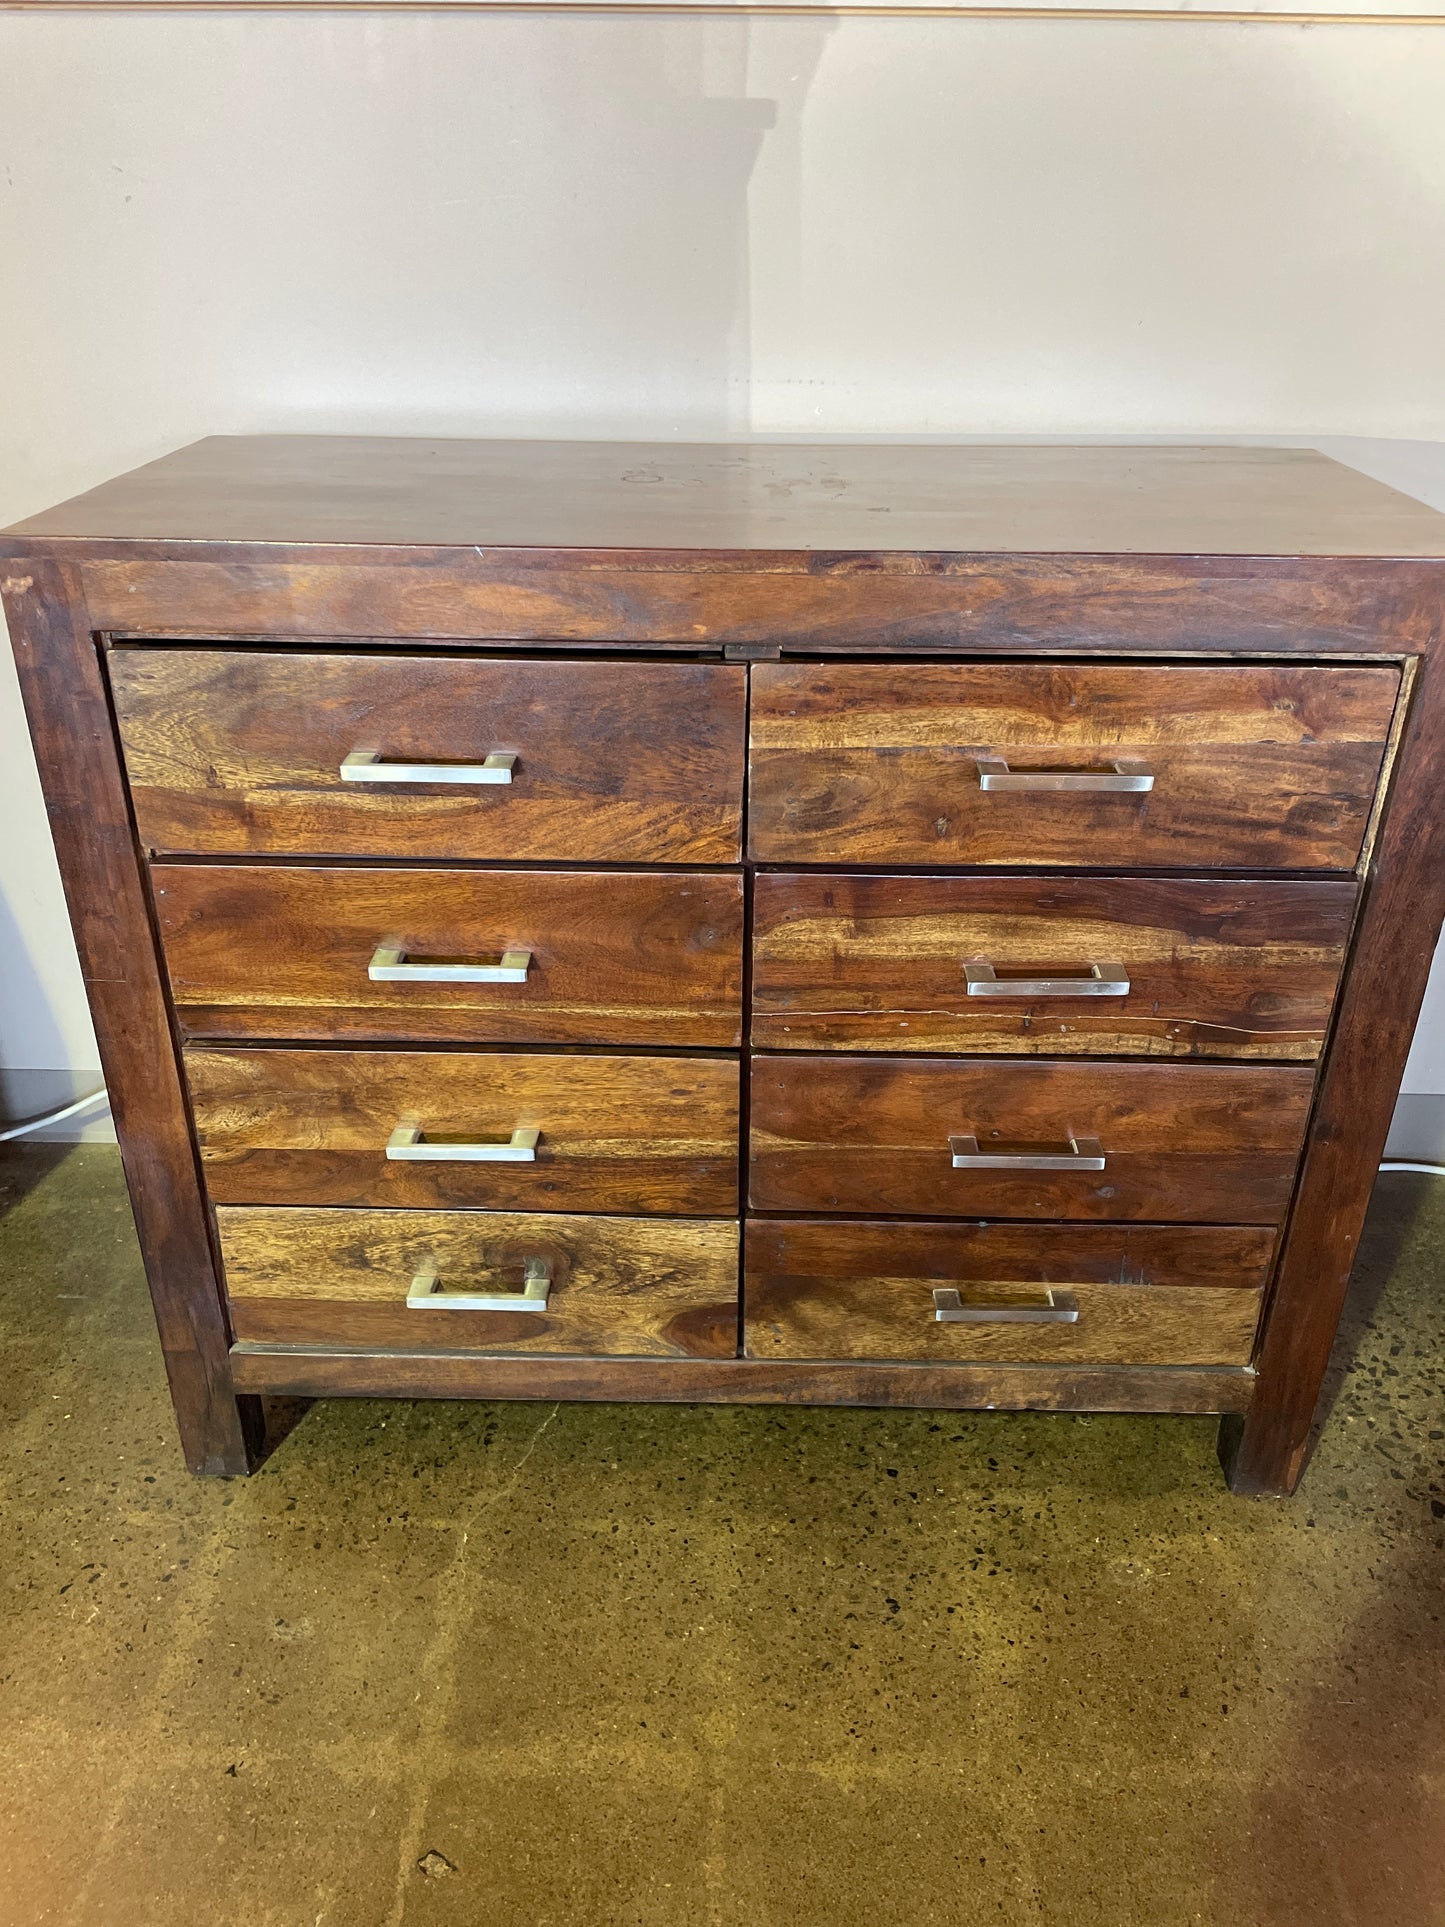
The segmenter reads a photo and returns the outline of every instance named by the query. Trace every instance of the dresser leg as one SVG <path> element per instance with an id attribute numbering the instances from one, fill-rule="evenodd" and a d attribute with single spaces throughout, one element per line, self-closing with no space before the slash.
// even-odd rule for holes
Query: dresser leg
<path id="1" fill-rule="evenodd" d="M 261 1398 L 255 1395 L 232 1396 L 224 1407 L 218 1403 L 198 1427 L 193 1415 L 176 1414 L 184 1454 L 189 1469 L 198 1475 L 220 1477 L 247 1476 L 259 1466 L 268 1451 L 266 1418 Z"/>
<path id="2" fill-rule="evenodd" d="M 259 1394 L 235 1394 L 225 1370 L 213 1375 L 196 1351 L 166 1354 L 166 1365 L 174 1413 L 186 1465 L 193 1474 L 221 1477 L 245 1476 L 257 1468 L 276 1441 L 268 1424 L 264 1400 Z"/>
<path id="3" fill-rule="evenodd" d="M 306 1398 L 223 1392 L 219 1388 L 207 1406 L 198 1410 L 176 1398 L 175 1416 L 188 1469 L 199 1476 L 240 1477 L 255 1472 L 303 1418 L 314 1401 Z"/>
<path id="4" fill-rule="evenodd" d="M 1307 1454 L 1304 1448 L 1294 1452 L 1270 1452 L 1270 1444 L 1251 1434 L 1248 1417 L 1231 1414 L 1221 1418 L 1217 1444 L 1218 1456 L 1230 1489 L 1236 1495 L 1246 1497 L 1286 1497 L 1292 1494 L 1304 1470 Z"/>

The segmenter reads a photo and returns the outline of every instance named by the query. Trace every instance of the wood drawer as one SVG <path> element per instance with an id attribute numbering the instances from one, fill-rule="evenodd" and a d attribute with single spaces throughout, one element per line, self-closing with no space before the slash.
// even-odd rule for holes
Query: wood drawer
<path id="1" fill-rule="evenodd" d="M 764 863 L 1349 869 L 1357 863 L 1400 680 L 1395 668 L 1018 664 L 760 664 L 752 670 L 749 814 L 751 855 Z M 1010 779 L 1059 772 L 1111 782 L 1152 780 L 1147 792 L 1009 788 Z"/>
<path id="2" fill-rule="evenodd" d="M 511 1210 L 730 1215 L 737 1211 L 739 1065 L 736 1059 L 487 1053 L 269 1049 L 229 1051 L 191 1049 L 185 1054 L 204 1173 L 216 1203 L 490 1207 Z M 417 1128 L 420 1143 L 387 1145 L 399 1128 Z M 517 1131 L 540 1133 L 535 1145 L 509 1142 Z M 477 1155 L 505 1148 L 504 1160 Z"/>
<path id="3" fill-rule="evenodd" d="M 754 1221 L 747 1228 L 744 1298 L 746 1355 L 760 1359 L 984 1360 L 1175 1365 L 1243 1365 L 1249 1361 L 1275 1235 L 1257 1228 L 1152 1225 L 1132 1227 Z M 955 1289 L 968 1319 L 938 1321 L 934 1291 Z"/>
<path id="4" fill-rule="evenodd" d="M 1278 1067 L 820 1056 L 755 1058 L 752 1068 L 750 1193 L 753 1207 L 766 1211 L 1063 1219 L 1142 1219 L 1277 1225 L 1287 1207 L 1314 1083 L 1308 1068 Z M 972 1136 L 980 1156 L 1077 1159 L 1079 1168 L 986 1169 L 953 1167 L 950 1140 Z M 1087 1147 L 1069 1142 L 1096 1139 L 1104 1169 L 1087 1168 Z"/>
<path id="5" fill-rule="evenodd" d="M 156 852 L 712 864 L 737 862 L 741 832 L 745 671 L 735 666 L 126 647 L 111 651 L 109 671 L 140 840 Z M 515 757 L 509 781 L 344 781 L 345 759 L 360 753 L 382 758 L 381 766 L 421 763 L 475 769 L 491 754 Z"/>
<path id="6" fill-rule="evenodd" d="M 1315 1059 L 1323 1045 L 1354 911 L 1357 887 L 1350 881 L 1250 881 L 763 873 L 754 880 L 752 1042 L 760 1048 L 994 1052 L 1018 1054 Z M 1091 993 L 1093 982 L 1128 982 L 1127 995 Z"/>
<path id="7" fill-rule="evenodd" d="M 737 1353 L 738 1222 L 507 1213 L 221 1207 L 216 1213 L 234 1334 L 239 1342 L 347 1348 L 383 1347 L 406 1350 L 567 1353 L 593 1355 L 732 1357 Z M 407 1302 L 415 1280 L 433 1274 L 452 1292 L 522 1296 L 530 1264 L 549 1279 L 544 1310 L 473 1310 L 454 1305 L 416 1308 Z"/>
<path id="8" fill-rule="evenodd" d="M 190 1038 L 640 1044 L 733 1048 L 741 1038 L 742 882 L 734 875 L 176 865 L 155 865 L 152 880 L 170 982 L 182 1030 Z M 379 947 L 395 947 L 423 966 L 445 959 L 500 960 L 510 948 L 530 951 L 524 982 L 374 982 L 368 974 Z"/>

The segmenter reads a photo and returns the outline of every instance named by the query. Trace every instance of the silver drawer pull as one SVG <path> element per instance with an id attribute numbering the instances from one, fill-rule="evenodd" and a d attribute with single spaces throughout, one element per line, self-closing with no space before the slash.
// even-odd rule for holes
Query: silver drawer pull
<path id="1" fill-rule="evenodd" d="M 1045 1289 L 1039 1302 L 972 1297 L 965 1303 L 957 1288 L 934 1288 L 933 1293 L 934 1322 L 986 1323 L 1075 1323 L 1079 1317 L 1077 1301 L 1070 1293 Z"/>
<path id="2" fill-rule="evenodd" d="M 534 1162 L 541 1133 L 536 1129 L 516 1128 L 506 1141 L 469 1142 L 424 1138 L 419 1125 L 403 1121 L 393 1130 L 386 1147 L 386 1158 L 391 1161 L 424 1162 Z"/>
<path id="3" fill-rule="evenodd" d="M 488 1293 L 444 1288 L 435 1265 L 427 1265 L 414 1275 L 407 1295 L 406 1305 L 412 1309 L 517 1312 L 546 1312 L 551 1281 L 551 1263 L 543 1258 L 527 1258 L 524 1268 L 524 1290 L 519 1293 Z"/>
<path id="4" fill-rule="evenodd" d="M 492 752 L 480 763 L 463 763 L 383 761 L 379 753 L 359 750 L 346 755 L 339 767 L 341 780 L 355 783 L 392 784 L 511 785 L 517 757 L 514 753 Z"/>
<path id="5" fill-rule="evenodd" d="M 977 958 L 964 964 L 968 996 L 999 998 L 1082 997 L 1126 997 L 1130 991 L 1130 980 L 1124 966 L 1114 961 L 1097 961 L 1083 968 L 1084 974 L 1054 978 L 1017 976 L 1000 977 L 994 964 L 986 958 Z"/>
<path id="6" fill-rule="evenodd" d="M 1042 1150 L 1011 1153 L 980 1153 L 976 1136 L 972 1134 L 950 1135 L 949 1144 L 953 1168 L 1004 1171 L 1103 1171 L 1106 1167 L 1106 1160 L 1100 1140 L 1094 1137 L 1070 1134 L 1068 1139 L 1071 1149 L 1067 1152 Z"/>
<path id="7" fill-rule="evenodd" d="M 1154 773 L 1145 762 L 1128 759 L 1116 760 L 1109 771 L 1011 770 L 1005 758 L 979 755 L 976 759 L 981 789 L 985 791 L 1135 793 L 1152 791 L 1155 781 Z"/>
<path id="8" fill-rule="evenodd" d="M 376 947 L 368 967 L 368 978 L 374 982 L 425 983 L 524 983 L 533 957 L 530 950 L 517 948 L 503 951 L 496 961 L 449 959 L 414 960 L 399 944 L 392 942 Z"/>

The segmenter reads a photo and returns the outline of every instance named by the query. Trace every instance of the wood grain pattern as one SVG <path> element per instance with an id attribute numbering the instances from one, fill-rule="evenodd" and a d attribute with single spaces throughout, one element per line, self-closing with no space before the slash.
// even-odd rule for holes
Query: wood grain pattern
<path id="1" fill-rule="evenodd" d="M 798 665 L 755 664 L 750 677 L 749 853 L 762 863 L 992 864 L 1349 870 L 1358 858 L 1400 683 L 1397 670 L 1264 666 L 915 664 L 904 678 L 891 665 Z M 1155 773 L 1154 789 L 1144 794 L 992 793 L 980 787 L 977 757 L 1004 756 L 1011 769 L 1109 769 L 1117 757 L 1141 760 Z"/>
<path id="2" fill-rule="evenodd" d="M 736 875 L 175 865 L 154 865 L 151 879 L 179 1023 L 191 1038 L 669 1045 L 734 1049 L 741 1038 L 743 885 Z M 533 959 L 525 984 L 372 983 L 366 975 L 374 950 L 391 938 L 414 957 L 484 957 L 514 946 L 530 949 Z"/>
<path id="3" fill-rule="evenodd" d="M 233 1323 L 238 1341 L 426 1349 L 730 1358 L 737 1350 L 739 1223 L 730 1221 L 456 1211 L 318 1210 L 221 1206 L 216 1214 Z M 545 1313 L 409 1308 L 405 1299 L 414 1274 L 429 1265 L 456 1290 L 519 1291 L 524 1261 L 542 1257 L 550 1267 L 553 1286 Z"/>
<path id="4" fill-rule="evenodd" d="M 750 1200 L 765 1211 L 1059 1219 L 1128 1219 L 1245 1224 L 1278 1224 L 1289 1201 L 1314 1081 L 1307 1068 L 1061 1061 L 804 1056 L 756 1057 L 751 1074 Z M 1070 1133 L 1099 1138 L 1107 1161 L 1104 1172 L 1004 1172 L 950 1167 L 949 1135 L 974 1133 L 982 1151 L 1067 1150 Z"/>
<path id="5" fill-rule="evenodd" d="M 1441 775 L 1445 768 L 1445 666 L 1438 651 L 1422 666 L 1373 857 L 1373 872 L 1364 900 L 1285 1244 L 1266 1318 L 1259 1356 L 1263 1403 L 1247 1422 L 1221 1428 L 1221 1456 L 1236 1492 L 1277 1494 L 1293 1492 L 1307 1463 L 1314 1416 L 1445 912 L 1445 811 L 1441 807 Z"/>
<path id="6" fill-rule="evenodd" d="M 1445 556 L 1445 516 L 1311 450 L 1213 446 L 609 443 L 344 436 L 211 436 L 16 526 L 16 537 L 220 544 L 509 545 L 546 549 L 871 550 L 1202 555 Z"/>
<path id="7" fill-rule="evenodd" d="M 741 667 L 677 663 L 629 664 L 566 661 L 129 648 L 110 653 L 111 682 L 140 836 L 154 852 L 714 864 L 737 862 L 740 843 L 745 675 Z M 339 765 L 356 750 L 394 761 L 479 762 L 493 752 L 517 756 L 512 783 L 482 787 L 425 784 L 372 787 L 342 780 Z"/>
<path id="8" fill-rule="evenodd" d="M 514 1397 L 627 1397 L 1225 1412 L 1222 1448 L 1236 1490 L 1287 1491 L 1301 1474 L 1317 1395 L 1445 899 L 1439 772 L 1445 765 L 1445 519 L 1313 457 L 1277 451 L 613 449 L 266 438 L 208 442 L 0 537 L 3 584 L 188 1459 L 207 1471 L 242 1471 L 260 1448 L 262 1392 Z M 766 862 L 957 868 L 1326 869 L 1353 865 L 1400 655 L 1420 663 L 1319 1084 L 1318 1105 L 1254 1373 L 1239 1367 L 771 1360 L 686 1355 L 735 1328 L 735 1273 L 667 1356 L 495 1355 L 434 1349 L 393 1305 L 347 1301 L 346 1320 L 402 1319 L 383 1343 L 333 1340 L 333 1314 L 313 1299 L 295 1306 L 288 1339 L 232 1346 L 97 647 L 97 641 L 181 641 L 181 656 L 276 657 L 283 642 L 324 663 L 333 645 L 407 676 L 428 660 L 435 692 L 491 654 L 564 645 L 592 670 L 617 722 L 585 769 L 566 760 L 604 710 L 586 705 L 551 753 L 557 861 L 586 862 L 581 834 L 734 838 L 737 783 L 716 780 L 737 716 L 708 739 L 696 705 L 652 703 L 650 672 L 594 653 L 746 647 L 891 662 L 796 671 L 804 680 L 874 678 L 848 707 L 866 742 L 828 742 L 821 713 L 758 751 Z M 670 899 L 653 876 L 511 871 L 242 870 L 166 865 L 155 873 L 190 1031 L 219 1038 L 471 1044 L 734 1047 L 741 1000 L 740 880 L 682 874 Z M 756 1086 L 789 1073 L 788 1116 L 807 1127 L 760 1176 L 840 1214 L 839 1171 L 870 1209 L 954 1213 L 935 1149 L 924 1181 L 910 1088 L 933 1103 L 978 1071 L 1002 1097 L 1033 1076 L 1024 1125 L 1081 1093 L 1063 1074 L 1094 1073 L 1105 1138 L 1166 1123 L 1168 1169 L 1141 1137 L 1112 1157 L 1129 1186 L 1070 1206 L 1110 1224 L 1057 1223 L 1058 1198 L 1015 1201 L 1032 1234 L 1183 1235 L 1180 1227 L 1121 1224 L 1179 1201 L 1226 1232 L 1278 1221 L 1310 1082 L 1308 1069 L 1065 1061 L 1083 1026 L 1034 1061 L 1040 1012 L 989 1038 L 992 1060 L 883 1056 L 868 1025 L 903 988 L 870 978 L 855 934 L 874 930 L 873 900 L 833 936 L 844 988 L 869 992 L 858 1035 L 809 1038 L 873 1053 L 760 1059 Z M 938 678 L 995 678 L 987 745 L 1059 759 L 1139 745 L 1173 785 L 1144 799 L 1027 799 L 964 823 L 929 794 L 970 744 L 954 700 L 922 702 Z M 1324 975 L 1300 1020 L 1248 991 L 1240 952 L 1297 938 L 1242 939 L 1247 904 L 1201 933 L 1180 902 L 1147 927 L 1189 939 L 1170 953 L 1196 1054 L 1219 1045 L 1235 998 L 1239 1049 L 1314 1047 Z M 453 954 L 527 940 L 507 912 L 531 923 L 541 970 L 523 991 L 357 985 L 376 941 L 405 934 Z M 639 691 L 654 763 L 676 732 L 699 746 L 700 778 L 665 765 L 663 795 L 633 796 L 608 758 Z M 194 708 L 195 739 L 156 787 L 209 791 L 231 755 L 214 731 L 229 698 Z M 766 1000 L 795 995 L 760 886 L 759 1026 L 790 1019 Z M 394 675 L 389 713 L 475 724 L 478 705 L 426 697 Z M 1327 970 L 1338 927 L 1323 907 L 1297 958 L 1301 972 Z M 1253 1285 L 1202 1290 L 1159 1276 L 1148 1290 L 1237 1303 Z M 928 998 L 943 1045 L 966 1045 L 935 980 Z M 316 798 L 281 804 L 258 787 L 257 817 L 305 818 Z M 1228 945 L 1232 973 L 1206 996 L 1204 948 Z M 759 728 L 800 723 L 767 701 L 768 667 L 757 673 Z M 1162 1040 L 1146 1029 L 1108 1036 L 1112 1057 Z M 914 911 L 933 942 L 944 895 Z M 541 692 L 540 671 L 514 657 L 503 665 Z M 226 834 L 253 834 L 233 796 Z M 1277 666 L 1204 663 L 1234 654 L 1267 657 Z M 1280 900 L 1255 878 L 1261 917 Z M 1106 892 L 1118 878 L 1058 878 Z M 1129 916 L 1097 898 L 1090 917 Z"/>
<path id="9" fill-rule="evenodd" d="M 739 1066 L 736 1059 L 444 1052 L 190 1049 L 185 1058 L 207 1188 L 215 1203 L 421 1207 L 472 1206 L 496 1209 L 721 1216 L 737 1211 Z M 386 1159 L 387 1138 L 404 1118 L 416 1123 L 427 1138 L 504 1139 L 519 1128 L 541 1131 L 533 1163 L 401 1162 Z"/>
<path id="10" fill-rule="evenodd" d="M 409 1350 L 367 1352 L 242 1344 L 232 1350 L 232 1367 L 239 1385 L 280 1395 L 677 1402 L 1099 1412 L 1243 1413 L 1254 1392 L 1254 1374 L 1241 1368 L 1177 1368 L 946 1364 L 629 1358 L 501 1357 Z"/>
<path id="11" fill-rule="evenodd" d="M 1275 1234 L 1255 1228 L 860 1223 L 824 1220 L 752 1220 L 747 1228 L 744 1295 L 746 1355 L 761 1358 L 942 1359 L 1171 1365 L 1248 1364 Z M 1035 1302 L 1044 1286 L 1067 1289 L 1081 1314 L 1075 1324 L 949 1324 L 935 1321 L 932 1290 L 942 1283 L 1007 1301 Z"/>
<path id="12" fill-rule="evenodd" d="M 758 1048 L 1311 1060 L 1323 1046 L 1357 895 L 1353 882 L 923 876 L 760 873 L 753 883 L 751 1041 Z M 1040 976 L 1083 969 L 1100 959 L 1124 964 L 1131 986 L 1128 997 L 969 997 L 963 965 L 979 957 Z"/>
<path id="13" fill-rule="evenodd" d="M 912 656 L 984 651 L 997 656 L 1175 651 L 1204 657 L 1241 652 L 1376 655 L 1429 648 L 1445 583 L 1445 565 L 1353 559 L 949 554 L 762 552 L 747 555 L 608 551 L 297 549 L 183 550 L 160 543 L 92 543 L 31 536 L 25 547 L 75 552 L 95 624 L 123 637 L 424 640 L 431 646 L 566 644 L 571 648 L 696 649 L 757 643 L 790 652 Z"/>
<path id="14" fill-rule="evenodd" d="M 86 986 L 186 1462 L 196 1472 L 236 1476 L 249 1470 L 263 1451 L 265 1420 L 258 1398 L 237 1395 L 228 1362 L 230 1338 L 210 1238 L 179 1068 L 100 667 L 81 588 L 70 569 L 35 563 L 26 575 L 5 580 L 5 607 L 29 722 L 44 780 L 47 811 Z"/>

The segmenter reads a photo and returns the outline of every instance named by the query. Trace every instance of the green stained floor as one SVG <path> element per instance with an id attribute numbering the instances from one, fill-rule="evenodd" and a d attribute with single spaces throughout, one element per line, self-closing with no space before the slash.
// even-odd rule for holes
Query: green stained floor
<path id="1" fill-rule="evenodd" d="M 1445 1914 L 1445 1181 L 1382 1179 L 1337 1359 L 1332 1412 L 1300 1495 L 1284 1504 L 1228 1496 L 1208 1420 L 518 1405 L 319 1404 L 250 1482 L 195 1482 L 182 1471 L 115 1153 L 87 1148 L 9 1157 L 0 1181 L 0 1922 L 167 1927 L 916 1927 L 1003 1924 L 1433 1927 Z"/>

